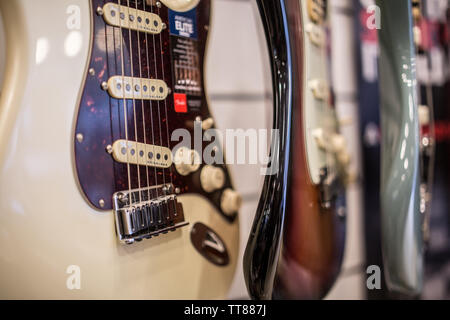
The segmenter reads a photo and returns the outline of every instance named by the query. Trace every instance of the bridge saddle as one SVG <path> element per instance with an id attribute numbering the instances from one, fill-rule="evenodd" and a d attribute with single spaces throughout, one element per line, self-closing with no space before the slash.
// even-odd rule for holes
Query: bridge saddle
<path id="1" fill-rule="evenodd" d="M 129 244 L 163 234 L 173 231 L 189 224 L 185 220 L 182 204 L 177 201 L 177 197 L 173 192 L 174 189 L 172 185 L 160 185 L 155 187 L 122 191 L 118 192 L 113 195 L 113 202 L 117 234 L 120 241 Z"/>

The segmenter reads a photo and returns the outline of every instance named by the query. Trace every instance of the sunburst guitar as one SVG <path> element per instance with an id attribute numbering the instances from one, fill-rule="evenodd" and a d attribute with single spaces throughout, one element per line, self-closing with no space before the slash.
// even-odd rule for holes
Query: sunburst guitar
<path id="1" fill-rule="evenodd" d="M 7 41 L 7 69 L 0 103 L 1 135 L 0 168 L 1 202 L 0 225 L 0 298 L 137 299 L 214 299 L 225 298 L 235 272 L 239 243 L 238 212 L 241 200 L 234 188 L 226 165 L 201 161 L 208 145 L 213 156 L 222 155 L 220 144 L 211 145 L 209 130 L 214 128 L 214 121 L 210 114 L 204 89 L 203 66 L 209 23 L 210 1 L 92 0 L 52 1 L 0 1 Z M 180 145 L 183 134 L 193 139 Z M 194 134 L 201 136 L 194 143 Z"/>
<path id="2" fill-rule="evenodd" d="M 275 128 L 281 132 L 280 146 L 271 152 L 278 152 L 278 174 L 267 178 L 244 257 L 244 271 L 250 295 L 258 299 L 319 299 L 324 297 L 333 284 L 340 270 L 344 250 L 346 205 L 345 200 L 345 186 L 350 156 L 347 151 L 346 142 L 340 133 L 335 111 L 332 107 L 327 64 L 327 6 L 326 1 L 316 0 L 305 1 L 291 0 L 268 1 L 262 0 L 258 2 L 265 26 L 273 67 L 274 108 Z"/>

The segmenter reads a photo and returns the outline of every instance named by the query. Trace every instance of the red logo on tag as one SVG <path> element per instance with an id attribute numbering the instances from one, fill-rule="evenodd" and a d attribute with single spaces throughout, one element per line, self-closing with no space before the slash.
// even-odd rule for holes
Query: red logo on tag
<path id="1" fill-rule="evenodd" d="M 175 111 L 179 113 L 187 113 L 187 98 L 186 94 L 174 93 L 174 103 Z"/>

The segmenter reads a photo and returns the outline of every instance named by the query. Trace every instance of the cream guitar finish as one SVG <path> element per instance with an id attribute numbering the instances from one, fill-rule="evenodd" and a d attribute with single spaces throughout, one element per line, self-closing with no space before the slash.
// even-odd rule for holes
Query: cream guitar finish
<path id="1" fill-rule="evenodd" d="M 7 67 L 0 106 L 0 299 L 88 299 L 133 298 L 142 299 L 175 298 L 225 298 L 235 270 L 239 240 L 238 227 L 228 223 L 205 198 L 192 195 L 182 195 L 178 198 L 184 207 L 185 219 L 191 224 L 172 233 L 129 246 L 120 244 L 115 233 L 113 212 L 99 212 L 88 205 L 78 187 L 74 170 L 72 145 L 74 121 L 80 93 L 87 66 L 90 36 L 90 6 L 87 0 L 0 0 L 0 9 L 6 29 L 7 47 Z M 213 265 L 201 256 L 190 243 L 190 231 L 196 221 L 214 227 L 226 245 L 231 262 L 225 267 Z M 68 289 L 67 282 L 71 283 L 70 266 L 79 266 L 81 289 Z M 69 23 L 79 13 L 80 23 Z"/>

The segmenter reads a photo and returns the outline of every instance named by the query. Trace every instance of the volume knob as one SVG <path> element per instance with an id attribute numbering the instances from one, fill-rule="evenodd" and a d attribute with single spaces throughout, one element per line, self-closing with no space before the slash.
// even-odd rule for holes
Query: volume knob
<path id="1" fill-rule="evenodd" d="M 203 190 L 209 193 L 222 188 L 224 186 L 225 182 L 225 175 L 223 169 L 210 165 L 206 165 L 202 170 L 200 176 L 200 180 Z"/>
<path id="2" fill-rule="evenodd" d="M 345 138 L 343 135 L 336 133 L 331 136 L 331 145 L 333 149 L 334 152 L 339 153 L 345 151 L 347 146 Z"/>
<path id="3" fill-rule="evenodd" d="M 236 212 L 240 209 L 242 203 L 242 199 L 240 195 L 235 191 L 231 189 L 227 188 L 223 193 L 221 199 L 221 208 L 223 212 L 227 215 L 231 215 Z"/>
<path id="4" fill-rule="evenodd" d="M 200 168 L 201 160 L 200 156 L 197 151 L 184 147 L 180 147 L 176 152 L 174 156 L 174 161 L 177 172 L 181 175 L 186 176 L 193 172 L 197 171 Z"/>

